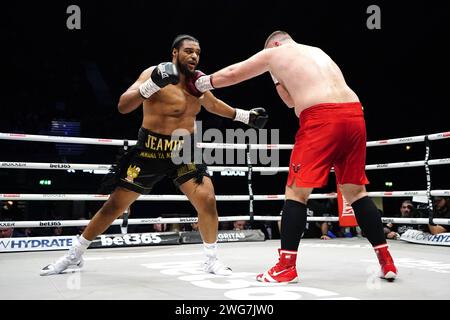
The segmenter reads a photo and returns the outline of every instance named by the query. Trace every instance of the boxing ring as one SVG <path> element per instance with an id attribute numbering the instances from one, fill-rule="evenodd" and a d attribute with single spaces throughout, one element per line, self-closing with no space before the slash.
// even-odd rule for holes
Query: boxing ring
<path id="1" fill-rule="evenodd" d="M 56 276 L 40 277 L 39 270 L 62 255 L 62 251 L 0 252 L 0 299 L 73 299 L 77 300 L 94 299 L 206 300 L 323 300 L 372 299 L 392 300 L 399 299 L 447 299 L 450 295 L 450 246 L 426 246 L 405 241 L 387 240 L 399 271 L 399 277 L 395 282 L 389 283 L 378 278 L 379 266 L 372 248 L 366 239 L 356 238 L 338 238 L 328 241 L 317 239 L 303 239 L 300 245 L 298 267 L 300 282 L 296 284 L 280 284 L 260 283 L 255 280 L 256 274 L 270 267 L 276 260 L 276 250 L 279 246 L 279 239 L 255 242 L 228 242 L 219 244 L 219 258 L 233 268 L 233 275 L 228 277 L 206 274 L 199 268 L 203 258 L 202 244 L 193 244 L 90 249 L 85 256 L 85 267 L 81 270 L 72 270 Z M 450 196 L 450 190 L 432 190 L 429 166 L 450 164 L 450 158 L 438 159 L 429 159 L 430 140 L 450 139 L 450 132 L 435 134 L 367 142 L 367 147 L 372 147 L 408 143 L 425 142 L 425 159 L 421 161 L 375 164 L 366 165 L 366 170 L 376 170 L 393 168 L 425 167 L 427 190 L 369 192 L 369 197 L 426 197 L 430 209 L 428 218 L 406 218 L 382 217 L 383 222 L 411 224 L 450 224 L 450 219 L 433 218 L 431 196 Z M 219 221 L 280 221 L 279 213 L 272 216 L 258 216 L 253 213 L 253 201 L 275 201 L 284 200 L 284 195 L 254 195 L 252 189 L 252 172 L 287 172 L 289 167 L 257 167 L 248 161 L 247 166 L 212 166 L 207 169 L 214 172 L 229 170 L 247 172 L 249 195 L 216 195 L 217 201 L 247 201 L 249 205 L 249 215 L 241 216 L 219 217 Z M 0 139 L 4 140 L 104 145 L 129 147 L 137 141 L 29 135 L 25 134 L 0 133 Z M 85 194 L 11 194 L 0 194 L 0 200 L 27 201 L 51 200 L 56 201 L 105 201 L 109 195 Z M 103 164 L 1 162 L 0 168 L 63 170 L 108 170 L 111 165 Z M 20 228 L 57 226 L 66 227 L 87 225 L 90 220 L 62 220 L 58 221 L 9 221 L 0 226 Z M 126 217 L 115 221 L 112 225 L 120 225 L 125 232 L 128 225 L 164 223 L 193 223 L 197 218 L 153 218 L 135 219 Z M 199 148 L 250 149 L 270 149 L 291 150 L 293 145 L 264 145 L 198 143 Z M 180 195 L 141 195 L 137 201 L 187 201 L 187 197 Z M 316 199 L 337 198 L 337 193 L 314 194 L 309 198 Z M 308 217 L 308 221 L 339 221 L 339 217 Z"/>

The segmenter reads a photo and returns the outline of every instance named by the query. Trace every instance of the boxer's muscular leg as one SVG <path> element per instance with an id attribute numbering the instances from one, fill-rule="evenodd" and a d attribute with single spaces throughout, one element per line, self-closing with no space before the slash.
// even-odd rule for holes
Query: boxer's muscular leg
<path id="1" fill-rule="evenodd" d="M 342 193 L 346 200 L 350 205 L 356 201 L 368 195 L 365 187 L 364 185 L 346 184 L 339 184 L 340 189 Z"/>
<path id="2" fill-rule="evenodd" d="M 374 203 L 367 195 L 366 189 L 364 185 L 346 184 L 341 184 L 340 188 L 345 199 L 353 208 L 357 222 L 363 232 L 371 244 L 375 247 L 386 243 L 383 227 L 380 214 Z"/>
<path id="3" fill-rule="evenodd" d="M 394 262 L 388 248 L 385 237 L 380 213 L 372 200 L 368 196 L 364 185 L 344 184 L 340 186 L 344 198 L 350 203 L 353 208 L 358 224 L 365 235 L 374 248 L 381 266 L 381 277 L 391 281 L 397 277 L 397 269 L 394 264 Z"/>
<path id="4" fill-rule="evenodd" d="M 295 182 L 290 186 L 286 186 L 285 197 L 285 203 L 283 209 L 281 224 L 281 249 L 284 250 L 297 251 L 299 246 L 300 240 L 305 228 L 307 219 L 307 207 L 306 205 L 313 188 L 296 187 Z"/>
<path id="5" fill-rule="evenodd" d="M 191 179 L 181 185 L 180 189 L 188 198 L 197 211 L 198 213 L 198 220 L 199 230 L 203 240 L 204 246 L 204 251 L 207 258 L 203 266 L 204 271 L 215 274 L 227 276 L 232 274 L 231 269 L 220 262 L 217 257 L 218 216 L 214 189 L 211 179 L 208 177 L 204 176 L 199 184 L 196 178 Z"/>
<path id="6" fill-rule="evenodd" d="M 198 220 L 199 228 L 203 241 L 207 243 L 213 243 L 217 241 L 218 225 L 218 216 L 214 188 L 211 179 L 207 177 L 203 177 L 203 181 L 199 184 L 192 179 L 184 183 L 180 186 L 180 190 L 186 195 L 198 213 Z"/>
<path id="7" fill-rule="evenodd" d="M 115 190 L 99 211 L 94 216 L 81 236 L 73 242 L 72 246 L 65 255 L 53 263 L 43 268 L 40 273 L 42 276 L 61 273 L 69 267 L 74 266 L 83 267 L 83 254 L 89 246 L 92 240 L 96 239 L 96 236 L 104 232 L 118 216 L 120 216 L 141 194 L 118 187 Z"/>
<path id="8" fill-rule="evenodd" d="M 286 185 L 285 198 L 285 202 L 282 213 L 281 228 L 281 247 L 279 251 L 279 260 L 277 264 L 266 272 L 257 275 L 256 279 L 261 282 L 270 282 L 281 283 L 294 282 L 298 281 L 298 276 L 296 268 L 297 252 L 300 241 L 306 225 L 307 215 L 307 202 L 313 188 L 297 187 L 294 179 L 291 185 Z"/>
<path id="9" fill-rule="evenodd" d="M 113 193 L 111 194 L 109 198 L 91 220 L 82 235 L 86 240 L 91 241 L 95 239 L 98 235 L 103 233 L 113 222 L 116 219 L 140 196 L 140 194 L 126 189 L 125 188 L 117 187 Z"/>

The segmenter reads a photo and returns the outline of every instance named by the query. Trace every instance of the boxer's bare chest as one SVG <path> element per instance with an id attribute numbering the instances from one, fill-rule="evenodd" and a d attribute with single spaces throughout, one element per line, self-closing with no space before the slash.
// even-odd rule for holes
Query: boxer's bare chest
<path id="1" fill-rule="evenodd" d="M 201 106 L 198 98 L 191 95 L 180 85 L 170 85 L 162 89 L 150 99 L 144 102 L 144 114 L 149 113 L 160 116 L 175 117 L 195 116 L 201 111 Z"/>

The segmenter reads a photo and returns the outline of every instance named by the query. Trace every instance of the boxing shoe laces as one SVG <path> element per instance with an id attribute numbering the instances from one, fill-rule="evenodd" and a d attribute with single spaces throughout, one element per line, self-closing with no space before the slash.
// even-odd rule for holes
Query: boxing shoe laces
<path id="1" fill-rule="evenodd" d="M 297 252 L 284 250 L 279 249 L 279 260 L 277 264 L 273 267 L 264 273 L 257 275 L 256 279 L 261 282 L 280 283 L 293 283 L 298 282 L 298 276 L 296 268 L 296 264 Z"/>
<path id="2" fill-rule="evenodd" d="M 396 267 L 395 267 L 393 259 L 388 250 L 388 246 L 386 243 L 385 245 L 381 245 L 374 248 L 378 258 L 381 268 L 381 273 L 380 278 L 385 279 L 389 281 L 393 281 L 397 276 L 398 272 Z"/>
<path id="3" fill-rule="evenodd" d="M 231 268 L 227 267 L 216 258 L 209 258 L 204 262 L 203 266 L 203 270 L 206 272 L 218 275 L 227 276 L 231 275 L 233 273 L 232 272 Z"/>
<path id="4" fill-rule="evenodd" d="M 80 268 L 83 266 L 84 262 L 82 255 L 77 249 L 76 247 L 71 247 L 67 253 L 53 263 L 48 265 L 41 270 L 40 275 L 42 276 L 58 274 L 62 273 L 66 269 L 71 266 L 75 266 Z"/>

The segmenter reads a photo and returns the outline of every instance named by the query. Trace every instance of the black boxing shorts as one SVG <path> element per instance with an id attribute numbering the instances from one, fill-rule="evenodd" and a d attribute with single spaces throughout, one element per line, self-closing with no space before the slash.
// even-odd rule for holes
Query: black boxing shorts
<path id="1" fill-rule="evenodd" d="M 204 176 L 209 177 L 206 165 L 202 164 L 194 163 L 194 151 L 195 149 L 194 134 L 173 138 L 173 137 L 152 132 L 144 128 L 140 128 L 138 135 L 138 143 L 120 156 L 116 164 L 111 168 L 110 172 L 105 178 L 100 189 L 100 193 L 105 194 L 109 194 L 118 186 L 142 194 L 148 194 L 156 183 L 166 177 L 172 179 L 175 185 L 179 187 L 184 183 L 194 178 L 196 183 L 201 184 Z M 177 162 L 173 159 L 178 155 L 182 156 L 186 150 L 190 151 L 187 157 L 188 161 Z"/>

